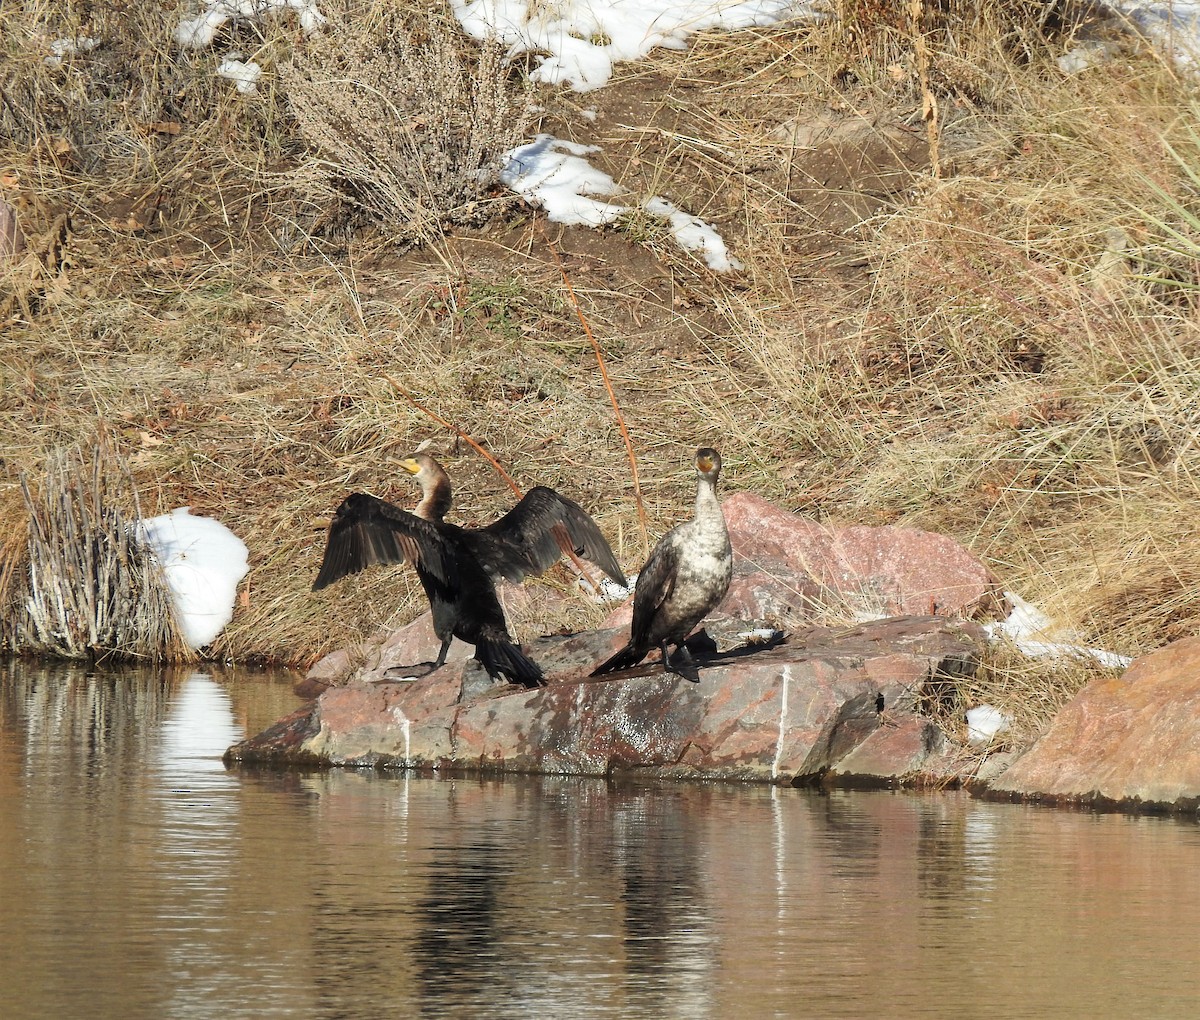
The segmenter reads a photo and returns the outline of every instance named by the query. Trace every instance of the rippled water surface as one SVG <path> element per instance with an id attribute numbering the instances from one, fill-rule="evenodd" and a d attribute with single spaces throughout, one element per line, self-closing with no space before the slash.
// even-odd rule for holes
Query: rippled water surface
<path id="1" fill-rule="evenodd" d="M 1200 828 L 1191 823 L 978 803 L 960 795 L 836 794 L 754 787 L 608 784 L 598 780 L 425 778 L 340 771 L 306 774 L 224 769 L 219 757 L 228 745 L 294 708 L 289 677 L 257 673 L 96 673 L 0 665 L 0 1015 L 7 1017 L 623 1017 L 1192 1017 L 1200 1015 Z"/>

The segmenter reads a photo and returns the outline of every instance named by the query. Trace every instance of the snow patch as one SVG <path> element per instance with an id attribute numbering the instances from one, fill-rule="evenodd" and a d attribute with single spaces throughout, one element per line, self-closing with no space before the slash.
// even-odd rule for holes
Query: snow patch
<path id="1" fill-rule="evenodd" d="M 965 715 L 968 729 L 968 743 L 977 746 L 989 744 L 997 735 L 1010 727 L 1011 719 L 992 705 L 984 703 L 968 710 Z"/>
<path id="2" fill-rule="evenodd" d="M 182 19 L 174 34 L 178 43 L 186 48 L 198 49 L 210 45 L 218 32 L 226 22 L 240 18 L 259 21 L 269 14 L 282 12 L 290 9 L 297 12 L 302 30 L 308 35 L 315 31 L 327 20 L 319 11 L 315 0 L 205 0 L 205 8 L 196 18 Z"/>
<path id="3" fill-rule="evenodd" d="M 630 587 L 626 587 L 606 576 L 601 577 L 598 582 L 598 587 L 595 587 L 582 577 L 577 578 L 577 586 L 596 601 L 600 603 L 624 601 L 632 594 L 637 575 L 629 578 Z"/>
<path id="4" fill-rule="evenodd" d="M 1200 63 L 1200 3 L 1188 0 L 1103 0 L 1101 5 L 1118 17 L 1131 31 L 1175 63 L 1183 67 L 1193 67 Z M 1057 58 L 1057 65 L 1064 73 L 1075 74 L 1117 58 L 1122 48 L 1120 42 L 1109 39 L 1088 39 Z"/>
<path id="5" fill-rule="evenodd" d="M 592 166 L 582 157 L 599 150 L 598 146 L 587 146 L 558 139 L 548 134 L 539 134 L 533 142 L 514 148 L 505 154 L 506 165 L 500 176 L 502 182 L 530 202 L 542 208 L 550 221 L 570 225 L 600 226 L 611 222 L 629 210 L 630 206 L 614 204 L 595 197 L 616 196 L 624 191 L 610 175 Z"/>
<path id="6" fill-rule="evenodd" d="M 45 63 L 54 66 L 60 65 L 65 57 L 86 53 L 96 49 L 100 44 L 100 40 L 92 37 L 82 36 L 81 37 L 57 39 L 49 44 L 50 54 L 44 58 Z"/>
<path id="7" fill-rule="evenodd" d="M 174 610 L 183 638 L 192 649 L 199 649 L 210 643 L 232 618 L 237 585 L 248 571 L 248 548 L 232 531 L 214 519 L 191 515 L 187 506 L 162 516 L 138 521 L 138 536 L 153 552 L 165 576 L 172 595 Z"/>
<path id="8" fill-rule="evenodd" d="M 650 214 L 666 220 L 678 244 L 686 250 L 699 254 L 710 268 L 718 273 L 743 269 L 743 263 L 729 256 L 724 241 L 713 227 L 700 218 L 685 213 L 667 199 L 655 196 L 645 202 L 644 207 Z"/>
<path id="9" fill-rule="evenodd" d="M 244 94 L 251 94 L 257 91 L 257 83 L 262 71 L 261 66 L 254 61 L 244 62 L 239 58 L 241 54 L 231 54 L 217 67 L 216 76 L 234 81 L 238 91 Z"/>
<path id="10" fill-rule="evenodd" d="M 513 149 L 505 155 L 506 165 L 500 176 L 501 181 L 532 204 L 541 207 L 552 222 L 596 227 L 611 223 L 636 206 L 606 200 L 628 193 L 610 175 L 594 167 L 583 157 L 600 149 L 596 146 L 588 146 L 559 139 L 549 134 L 540 134 L 531 142 Z M 681 210 L 670 201 L 658 195 L 637 203 L 651 215 L 666 222 L 675 241 L 684 249 L 701 257 L 712 270 L 720 272 L 742 269 L 742 263 L 729 255 L 724 241 L 712 225 Z"/>
<path id="11" fill-rule="evenodd" d="M 1125 668 L 1131 663 L 1132 658 L 1104 650 L 1087 647 L 1071 642 L 1072 634 L 1059 632 L 1055 623 L 1049 616 L 1014 593 L 1006 591 L 1005 596 L 1013 607 L 1009 617 L 1002 621 L 985 624 L 985 630 L 992 641 L 1008 639 L 1023 653 L 1034 658 L 1091 658 L 1106 668 Z"/>
<path id="12" fill-rule="evenodd" d="M 509 56 L 532 52 L 539 65 L 530 75 L 532 80 L 550 84 L 566 82 L 578 93 L 598 88 L 608 83 L 617 62 L 640 59 L 657 47 L 684 49 L 690 36 L 705 29 L 735 30 L 772 24 L 793 17 L 818 17 L 815 4 L 801 0 L 749 0 L 742 2 L 712 0 L 514 0 L 451 0 L 452 9 L 466 32 L 478 40 L 496 39 L 508 47 Z"/>
<path id="13" fill-rule="evenodd" d="M 1200 3 L 1174 0 L 1165 3 L 1160 0 L 1134 0 L 1107 4 L 1132 24 L 1154 47 L 1182 65 L 1195 65 L 1200 57 Z"/>
<path id="14" fill-rule="evenodd" d="M 760 644 L 777 641 L 784 637 L 784 632 L 774 628 L 754 628 L 749 630 L 738 632 L 736 636 L 746 644 Z"/>

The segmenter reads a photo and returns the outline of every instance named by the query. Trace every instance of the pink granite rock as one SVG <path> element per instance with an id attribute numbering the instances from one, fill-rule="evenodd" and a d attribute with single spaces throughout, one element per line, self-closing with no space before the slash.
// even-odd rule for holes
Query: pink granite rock
<path id="1" fill-rule="evenodd" d="M 751 493 L 735 493 L 722 502 L 736 557 L 752 562 L 780 561 L 851 609 L 878 616 L 921 615 L 958 615 L 973 618 L 998 608 L 1003 598 L 998 582 L 977 558 L 947 536 L 908 528 L 825 525 L 784 510 Z"/>
<path id="2" fill-rule="evenodd" d="M 872 731 L 848 753 L 838 759 L 830 768 L 839 779 L 896 780 L 915 776 L 929 763 L 931 756 L 940 754 L 945 745 L 944 735 L 931 720 L 907 714 L 889 720 Z"/>
<path id="3" fill-rule="evenodd" d="M 746 779 L 781 783 L 824 774 L 865 746 L 848 775 L 886 780 L 917 768 L 919 739 L 931 751 L 935 742 L 909 719 L 940 677 L 972 671 L 982 648 L 982 631 L 974 625 L 942 618 L 882 620 L 846 629 L 810 628 L 773 647 L 740 649 L 712 656 L 701 663 L 699 684 L 663 672 L 656 663 L 599 680 L 586 675 L 622 635 L 616 630 L 540 639 L 530 649 L 551 680 L 546 689 L 526 690 L 491 682 L 474 661 L 456 661 L 415 682 L 354 683 L 326 691 L 310 708 L 307 722 L 292 721 L 279 748 L 273 729 L 230 748 L 228 759 L 238 761 L 304 761 L 336 765 L 368 765 L 597 775 L 634 769 L 669 777 Z M 922 736 L 906 740 L 874 736 L 881 729 L 901 726 Z"/>
<path id="4" fill-rule="evenodd" d="M 339 649 L 318 660 L 295 686 L 296 693 L 304 697 L 320 695 L 327 688 L 345 685 L 350 678 L 369 681 L 382 680 L 390 669 L 405 672 L 404 667 L 417 667 L 410 672 L 423 673 L 422 665 L 432 663 L 440 648 L 440 642 L 433 630 L 431 613 L 427 611 L 411 622 L 395 630 L 379 633 L 357 650 Z M 473 654 L 473 647 L 454 638 L 448 651 L 447 663 L 465 659 Z"/>
<path id="5" fill-rule="evenodd" d="M 959 615 L 971 618 L 1000 605 L 999 586 L 980 562 L 945 536 L 904 528 L 829 527 L 781 509 L 756 496 L 738 492 L 723 503 L 735 555 L 734 576 L 726 596 L 709 617 L 709 628 L 716 620 L 755 621 L 788 630 L 814 621 L 843 619 L 856 616 Z M 432 631 L 430 615 L 426 613 L 396 631 L 375 636 L 354 655 L 340 649 L 312 666 L 297 693 L 313 694 L 351 679 L 380 680 L 389 669 L 432 661 L 440 646 Z M 535 599 L 543 603 L 564 597 L 550 588 L 534 593 L 526 586 L 501 585 L 502 597 L 510 607 Z M 628 599 L 605 618 L 600 628 L 629 628 L 633 600 Z M 456 640 L 450 648 L 449 661 L 471 656 L 471 647 Z"/>
<path id="6" fill-rule="evenodd" d="M 1094 680 L 1083 688 L 1058 714 L 1038 741 L 991 785 L 991 792 L 1020 798 L 1129 807 L 1194 808 L 1200 801 L 1200 637 L 1181 640 L 1137 659 L 1121 677 Z"/>
<path id="7" fill-rule="evenodd" d="M 483 769 L 581 774 L 640 769 L 662 776 L 790 781 L 828 774 L 882 782 L 909 775 L 940 748 L 940 733 L 915 712 L 957 677 L 975 671 L 984 640 L 978 627 L 946 617 L 975 615 L 999 601 L 997 585 L 983 566 L 958 545 L 939 535 L 897 528 L 829 528 L 775 507 L 758 497 L 737 493 L 723 503 L 735 551 L 735 577 L 725 598 L 704 625 L 720 652 L 701 667 L 699 685 L 662 672 L 653 653 L 641 668 L 596 680 L 588 672 L 627 639 L 630 602 L 611 613 L 604 630 L 526 643 L 551 682 L 545 689 L 529 691 L 493 684 L 457 641 L 445 668 L 412 683 L 385 683 L 398 667 L 432 660 L 438 649 L 427 615 L 359 650 L 360 668 L 336 654 L 317 664 L 306 681 L 316 691 L 350 679 L 345 690 L 326 689 L 305 724 L 295 720 L 280 733 L 281 749 L 265 734 L 230 749 L 231 760 L 307 760 L 328 764 Z M 744 631 L 763 624 L 789 632 L 786 645 L 746 648 Z M 896 615 L 851 628 L 814 626 L 813 620 L 859 615 Z"/>
<path id="8" fill-rule="evenodd" d="M 407 625 L 387 635 L 379 645 L 370 647 L 358 679 L 369 681 L 382 679 L 389 670 L 406 671 L 405 667 L 419 667 L 413 673 L 422 674 L 421 664 L 432 664 L 440 649 L 441 642 L 434 632 L 431 613 L 426 612 Z M 447 656 L 447 662 L 454 662 L 472 657 L 474 647 L 455 638 L 451 643 Z"/>

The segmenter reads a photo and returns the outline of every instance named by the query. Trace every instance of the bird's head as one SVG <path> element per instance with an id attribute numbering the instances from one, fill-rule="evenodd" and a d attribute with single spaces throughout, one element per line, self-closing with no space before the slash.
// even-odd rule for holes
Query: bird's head
<path id="1" fill-rule="evenodd" d="M 440 472 L 440 467 L 434 459 L 425 453 L 416 453 L 400 460 L 398 466 L 404 471 L 420 479 L 434 476 Z"/>
<path id="2" fill-rule="evenodd" d="M 450 508 L 452 500 L 450 480 L 443 468 L 434 458 L 422 452 L 418 452 L 402 459 L 398 463 L 399 468 L 413 476 L 422 489 L 422 499 L 414 511 L 416 515 L 428 520 L 441 521 Z"/>
<path id="3" fill-rule="evenodd" d="M 721 456 L 715 448 L 705 447 L 697 450 L 695 457 L 695 466 L 698 473 L 707 478 L 715 479 L 719 474 L 722 463 Z"/>

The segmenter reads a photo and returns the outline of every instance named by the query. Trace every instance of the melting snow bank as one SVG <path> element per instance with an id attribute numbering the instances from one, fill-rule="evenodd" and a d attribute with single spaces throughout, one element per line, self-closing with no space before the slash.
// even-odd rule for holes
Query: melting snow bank
<path id="1" fill-rule="evenodd" d="M 599 226 L 610 223 L 634 207 L 603 200 L 603 196 L 617 196 L 626 192 L 610 175 L 592 166 L 582 157 L 599 149 L 565 141 L 548 134 L 539 134 L 533 142 L 517 147 L 506 154 L 507 164 L 501 175 L 501 181 L 528 201 L 544 209 L 550 221 L 571 225 Z M 638 204 L 649 214 L 665 221 L 679 246 L 699 255 L 712 270 L 719 272 L 742 269 L 742 263 L 729 255 L 724 240 L 710 224 L 681 210 L 665 198 L 653 196 Z"/>
<path id="2" fill-rule="evenodd" d="M 1054 623 L 1045 613 L 1026 602 L 1014 593 L 1006 591 L 1005 595 L 1014 608 L 1006 620 L 984 625 L 991 640 L 1010 639 L 1024 654 L 1036 658 L 1094 658 L 1100 665 L 1110 668 L 1125 668 L 1131 663 L 1132 658 L 1107 651 L 1048 639 L 1053 633 Z"/>
<path id="3" fill-rule="evenodd" d="M 496 39 L 509 48 L 509 56 L 533 52 L 540 64 L 529 77 L 545 83 L 566 82 L 579 93 L 606 85 L 616 62 L 639 59 L 657 47 L 684 49 L 690 35 L 709 28 L 733 30 L 771 24 L 793 17 L 819 17 L 814 4 L 803 0 L 748 0 L 744 3 L 713 0 L 531 0 L 452 0 L 451 5 L 463 29 L 477 40 Z"/>
<path id="4" fill-rule="evenodd" d="M 1136 34 L 1144 38 L 1154 47 L 1182 66 L 1195 67 L 1200 61 L 1200 3 L 1186 0 L 1102 0 L 1101 8 L 1110 11 Z M 1093 38 L 1086 41 L 1059 57 L 1057 63 L 1064 73 L 1073 74 L 1103 63 L 1115 57 L 1121 50 L 1121 43 L 1111 38 Z"/>
<path id="5" fill-rule="evenodd" d="M 232 618 L 236 587 L 248 569 L 248 548 L 233 532 L 216 520 L 190 515 L 190 508 L 183 507 L 163 516 L 141 520 L 138 525 L 138 535 L 153 551 L 163 571 L 172 594 L 176 618 L 185 641 L 194 649 L 199 649 L 212 641 Z"/>
<path id="6" fill-rule="evenodd" d="M 205 0 L 205 9 L 195 18 L 182 20 L 175 32 L 176 40 L 185 48 L 198 48 L 210 45 L 220 29 L 227 21 L 239 18 L 261 20 L 265 15 L 290 9 L 297 12 L 301 27 L 306 34 L 310 34 L 326 22 L 319 11 L 315 0 Z"/>

